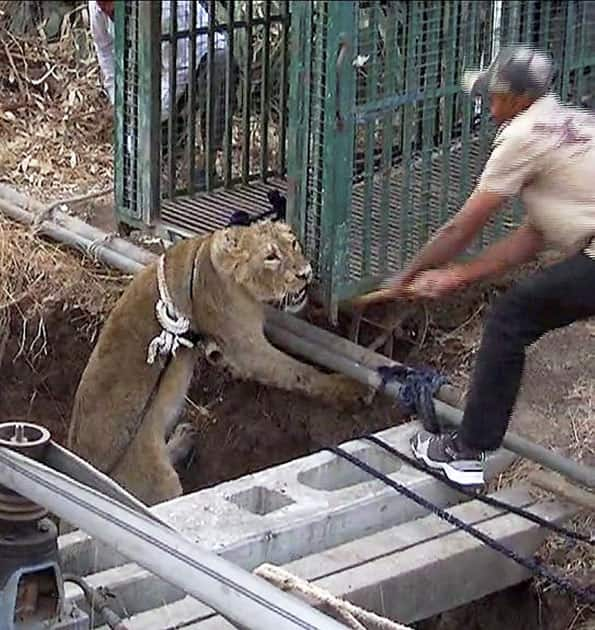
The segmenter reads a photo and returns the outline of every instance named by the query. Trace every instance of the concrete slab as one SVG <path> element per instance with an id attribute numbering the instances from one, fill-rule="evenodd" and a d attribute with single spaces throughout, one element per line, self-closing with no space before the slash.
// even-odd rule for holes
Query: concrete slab
<path id="1" fill-rule="evenodd" d="M 215 552 L 228 553 L 231 560 L 252 569 L 265 561 L 280 564 L 381 530 L 386 527 L 417 518 L 425 513 L 423 509 L 344 460 L 328 452 L 319 452 L 306 457 L 198 492 L 155 507 L 153 511 L 188 538 Z M 366 442 L 352 441 L 342 447 L 438 505 L 447 506 L 459 502 L 463 497 L 428 475 L 415 470 L 379 448 Z M 126 563 L 126 559 L 102 543 L 93 540 L 83 532 L 77 531 L 60 538 L 61 559 L 66 571 L 84 575 L 99 572 Z M 376 434 L 398 449 L 409 453 L 409 438 L 420 426 L 412 422 Z M 512 453 L 501 451 L 490 460 L 489 477 L 499 474 L 513 459 Z"/>
<path id="2" fill-rule="evenodd" d="M 355 541 L 426 515 L 425 510 L 346 461 L 329 452 L 321 452 L 195 493 L 155 507 L 154 511 L 190 539 L 248 570 L 266 562 L 281 565 Z M 183 598 L 184 594 L 140 567 L 126 562 L 125 558 L 81 532 L 73 532 L 60 538 L 61 557 L 65 571 L 86 576 L 92 585 L 106 587 L 115 593 L 121 610 L 132 616 L 159 607 L 169 608 Z M 345 449 L 437 505 L 447 507 L 460 502 L 464 497 L 428 475 L 403 464 L 398 459 L 374 445 L 356 440 L 342 445 Z M 400 451 L 409 452 L 409 439 L 419 428 L 418 423 L 409 423 L 377 434 Z M 512 454 L 502 451 L 490 460 L 489 477 L 496 475 L 513 460 Z M 67 589 L 67 595 L 83 605 L 78 590 Z"/>
<path id="3" fill-rule="evenodd" d="M 526 573 L 513 562 L 485 548 L 477 541 L 465 533 L 458 533 L 443 520 L 431 515 L 287 564 L 285 569 L 367 609 L 404 623 L 409 623 L 472 600 L 525 579 Z M 505 514 L 476 500 L 451 508 L 449 512 L 503 541 L 521 553 L 531 555 L 541 543 L 545 534 L 540 528 L 522 518 Z M 141 613 L 126 621 L 130 630 L 166 629 L 180 627 L 213 628 L 230 628 L 229 624 L 192 598 L 187 598 Z M 496 496 L 514 505 L 526 507 L 550 520 L 564 520 L 575 512 L 574 508 L 554 503 L 536 503 L 526 488 L 501 491 Z"/>
<path id="4" fill-rule="evenodd" d="M 286 565 L 285 569 L 342 598 L 385 617 L 409 624 L 467 603 L 526 579 L 530 575 L 519 565 L 484 546 L 466 533 L 456 531 L 433 515 L 357 541 Z M 543 529 L 520 517 L 499 513 L 476 501 L 447 510 L 467 522 L 474 523 L 478 529 L 525 556 L 532 556 L 547 536 Z M 550 522 L 563 522 L 576 513 L 576 508 L 556 502 L 534 503 L 526 489 L 517 489 L 496 495 L 516 505 L 527 507 Z M 192 626 L 198 629 L 221 630 L 229 628 L 228 623 L 218 617 L 209 617 L 203 621 L 195 621 Z M 131 630 L 149 630 L 151 619 L 148 615 L 142 620 L 149 625 L 131 625 Z"/>

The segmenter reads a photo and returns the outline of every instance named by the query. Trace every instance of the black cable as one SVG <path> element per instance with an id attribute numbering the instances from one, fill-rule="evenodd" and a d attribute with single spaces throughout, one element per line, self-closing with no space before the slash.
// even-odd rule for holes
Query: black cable
<path id="1" fill-rule="evenodd" d="M 397 457 L 416 470 L 426 473 L 442 482 L 447 486 L 471 498 L 486 504 L 512 513 L 572 540 L 594 545 L 595 539 L 591 536 L 582 532 L 577 532 L 546 520 L 526 510 L 489 496 L 479 494 L 454 482 L 438 472 L 422 464 L 413 458 L 406 455 L 376 436 L 367 434 L 360 439 L 369 441 L 380 447 L 389 453 Z"/>
<path id="2" fill-rule="evenodd" d="M 523 557 L 452 514 L 447 512 L 405 486 L 395 481 L 387 476 L 341 448 L 332 446 L 325 449 L 346 460 L 392 488 L 451 525 L 467 533 L 480 541 L 487 546 L 503 555 L 533 573 L 556 585 L 563 590 L 592 605 L 595 604 L 595 592 L 593 588 L 586 589 L 576 585 L 572 581 L 557 575 L 545 567 L 536 559 Z"/>
<path id="3" fill-rule="evenodd" d="M 110 608 L 105 589 L 92 587 L 85 579 L 69 573 L 63 575 L 63 581 L 76 584 L 82 591 L 91 609 L 96 613 L 101 616 L 111 630 L 128 630 L 128 627 L 124 624 L 122 619 Z"/>

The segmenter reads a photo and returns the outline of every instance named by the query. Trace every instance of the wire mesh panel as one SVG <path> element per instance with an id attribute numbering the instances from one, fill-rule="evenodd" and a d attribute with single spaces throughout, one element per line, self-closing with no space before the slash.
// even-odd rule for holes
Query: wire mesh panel
<path id="1" fill-rule="evenodd" d="M 116 2 L 117 177 L 120 181 L 116 189 L 118 212 L 122 220 L 133 225 L 153 225 L 161 223 L 181 232 L 198 232 L 218 227 L 222 219 L 201 206 L 201 198 L 242 185 L 244 191 L 255 179 L 265 182 L 270 178 L 285 173 L 289 4 L 282 1 L 173 0 L 161 2 Z M 222 212 L 226 214 L 226 204 L 237 207 L 250 202 L 250 195 L 234 204 L 232 196 L 222 195 L 219 200 Z"/>
<path id="2" fill-rule="evenodd" d="M 309 257 L 316 262 L 320 282 L 328 307 L 335 313 L 338 301 L 372 287 L 384 274 L 401 268 L 444 221 L 459 209 L 472 190 L 488 156 L 495 129 L 485 103 L 475 102 L 460 92 L 462 73 L 468 67 L 486 67 L 503 44 L 524 43 L 550 51 L 557 66 L 556 87 L 563 99 L 586 105 L 592 100 L 595 65 L 595 2 L 452 0 L 448 2 L 428 1 L 379 1 L 294 3 L 292 27 L 296 44 L 291 81 L 301 82 L 293 97 L 290 123 L 300 135 L 290 146 L 290 206 L 294 222 L 300 229 Z M 494 241 L 519 221 L 523 210 L 517 202 L 484 228 L 473 249 Z M 339 63 L 335 46 L 342 40 L 349 44 L 348 61 Z M 353 133 L 351 142 L 343 135 Z"/>
<path id="3" fill-rule="evenodd" d="M 329 302 L 335 293 L 346 261 L 351 200 L 351 186 L 345 183 L 350 181 L 354 134 L 352 110 L 354 96 L 351 65 L 356 16 L 352 2 L 292 2 L 292 71 L 290 83 L 291 117 L 289 128 L 289 152 L 292 163 L 288 186 L 288 206 L 293 215 L 290 219 L 301 236 L 305 250 L 311 261 L 325 301 Z"/>
<path id="4" fill-rule="evenodd" d="M 457 209 L 482 166 L 487 136 L 484 130 L 487 118 L 474 109 L 474 104 L 460 94 L 459 84 L 463 66 L 478 66 L 490 59 L 493 35 L 493 2 L 414 2 L 392 3 L 360 3 L 358 14 L 358 47 L 356 61 L 357 98 L 355 106 L 356 140 L 353 164 L 354 199 L 350 235 L 349 277 L 351 282 L 373 278 L 403 265 L 450 213 Z"/>
<path id="5" fill-rule="evenodd" d="M 139 89 L 139 68 L 138 59 L 139 37 L 139 3 L 117 3 L 116 20 L 116 48 L 119 53 L 116 57 L 116 74 L 119 79 L 115 95 L 116 135 L 115 192 L 119 207 L 124 208 L 130 220 L 136 222 L 141 221 L 141 215 L 138 197 L 138 135 L 134 132 L 138 127 Z"/>

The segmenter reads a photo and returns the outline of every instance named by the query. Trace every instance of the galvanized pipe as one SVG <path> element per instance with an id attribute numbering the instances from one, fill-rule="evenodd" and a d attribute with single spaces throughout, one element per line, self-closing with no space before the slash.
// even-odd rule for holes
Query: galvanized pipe
<path id="1" fill-rule="evenodd" d="M 53 513 L 73 523 L 92 536 L 156 575 L 219 612 L 233 623 L 251 630 L 340 630 L 346 627 L 294 597 L 279 590 L 261 578 L 255 576 L 213 553 L 202 549 L 178 533 L 134 510 L 32 459 L 6 448 L 0 448 L 0 477 L 3 486 L 45 507 Z"/>
<path id="2" fill-rule="evenodd" d="M 109 240 L 106 232 L 89 224 L 75 216 L 68 215 L 57 208 L 52 211 L 48 227 L 54 224 L 58 227 L 62 227 L 80 236 L 87 241 L 95 243 L 95 250 L 101 247 L 109 241 L 109 251 L 113 251 L 143 264 L 149 264 L 156 259 L 156 255 L 151 252 L 115 235 L 110 235 Z M 26 225 L 31 225 L 36 217 L 45 210 L 47 206 L 26 196 L 12 188 L 0 183 L 0 208 L 5 214 Z M 136 273 L 127 269 L 121 269 L 126 273 Z M 41 233 L 45 233 L 46 226 L 42 225 Z M 64 199 L 66 205 L 68 200 Z"/>
<path id="3" fill-rule="evenodd" d="M 375 369 L 381 365 L 392 365 L 389 360 L 368 350 L 289 315 L 267 307 L 267 322 L 265 329 L 272 341 L 281 347 L 336 371 L 347 374 L 356 380 L 376 387 L 381 383 Z M 559 473 L 570 479 L 591 489 L 595 488 L 595 468 L 578 463 L 509 431 L 505 436 L 503 444 L 505 448 Z M 134 273 L 143 267 L 146 251 L 131 244 L 129 249 L 130 257 L 123 254 L 116 255 L 107 243 L 96 249 L 97 258 L 126 273 Z M 46 221 L 42 224 L 43 232 L 52 238 L 78 248 L 85 247 L 89 241 L 81 235 Z M 446 422 L 458 427 L 462 419 L 462 412 L 444 401 L 458 397 L 455 389 L 447 390 L 441 388 L 440 395 L 446 400 L 435 400 L 436 412 Z M 17 221 L 30 224 L 33 218 L 30 212 L 0 200 L 0 209 Z M 392 384 L 386 389 L 389 394 L 398 396 L 398 385 Z"/>
<path id="4" fill-rule="evenodd" d="M 366 385 L 376 388 L 382 385 L 382 379 L 376 370 L 371 369 L 361 362 L 337 353 L 321 344 L 319 340 L 312 340 L 297 334 L 276 322 L 267 322 L 265 329 L 268 336 L 276 345 L 334 371 L 344 374 Z M 591 489 L 595 488 L 595 468 L 575 462 L 548 449 L 508 431 L 502 444 L 505 448 L 546 467 L 555 470 L 570 479 Z M 436 414 L 450 425 L 461 426 L 463 412 L 439 400 L 435 400 Z M 386 387 L 386 392 L 395 398 L 399 397 L 401 386 L 398 382 L 391 382 Z"/>
<path id="5" fill-rule="evenodd" d="M 117 252 L 103 244 L 98 243 L 65 227 L 62 227 L 51 221 L 43 221 L 38 228 L 39 233 L 77 249 L 88 255 L 94 248 L 96 257 L 109 265 L 129 274 L 134 274 L 144 267 L 144 264 L 138 262 L 123 254 Z M 32 225 L 35 217 L 32 213 L 6 201 L 0 199 L 0 210 L 7 216 L 26 225 Z"/>
<path id="6" fill-rule="evenodd" d="M 352 360 L 362 364 L 372 369 L 376 369 L 382 366 L 397 366 L 401 364 L 369 349 L 311 324 L 290 314 L 282 312 L 269 306 L 265 306 L 267 322 L 271 322 L 313 342 L 319 344 Z M 455 407 L 460 406 L 463 396 L 457 389 L 449 385 L 444 385 L 437 394 L 437 398 L 443 402 Z"/>

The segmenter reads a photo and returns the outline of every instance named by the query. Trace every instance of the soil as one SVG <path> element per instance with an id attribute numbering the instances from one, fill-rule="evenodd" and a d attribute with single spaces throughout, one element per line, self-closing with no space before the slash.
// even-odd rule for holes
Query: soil
<path id="1" fill-rule="evenodd" d="M 391 401 L 381 400 L 360 413 L 346 414 L 299 395 L 280 391 L 254 383 L 233 381 L 223 372 L 205 364 L 197 366 L 194 382 L 188 396 L 194 404 L 189 404 L 185 412 L 186 418 L 198 425 L 200 432 L 193 461 L 181 474 L 185 491 L 189 492 L 290 460 L 320 449 L 321 445 L 334 445 L 364 433 L 383 429 L 402 421 L 403 416 Z M 2 368 L 2 388 L 0 392 L 0 417 L 5 421 L 17 419 L 39 423 L 49 429 L 57 442 L 66 443 L 71 407 L 77 385 L 93 347 L 93 342 L 79 327 L 78 322 L 85 317 L 80 311 L 58 308 L 43 316 L 46 335 L 44 350 L 27 349 L 19 356 L 20 337 L 17 330 L 13 330 L 8 343 Z M 196 413 L 195 405 L 208 410 L 208 414 Z M 29 323 L 30 334 L 37 326 Z"/>
<path id="2" fill-rule="evenodd" d="M 595 619 L 591 616 L 591 622 L 584 616 L 584 612 L 570 604 L 567 597 L 550 593 L 545 597 L 538 594 L 530 582 L 525 582 L 475 602 L 414 625 L 417 630 L 592 630 Z"/>

